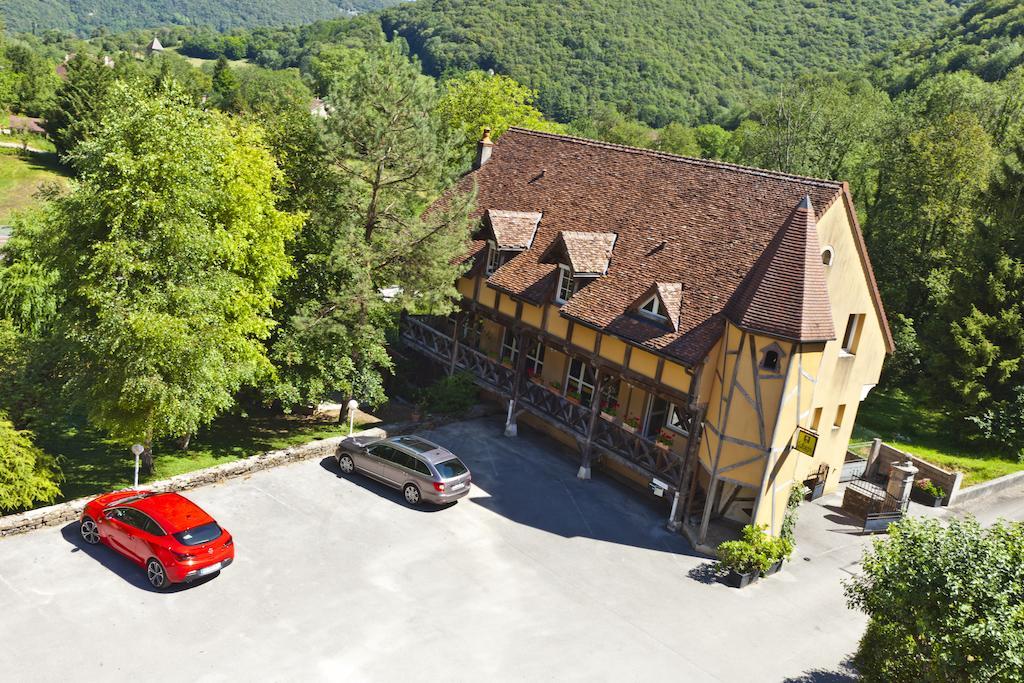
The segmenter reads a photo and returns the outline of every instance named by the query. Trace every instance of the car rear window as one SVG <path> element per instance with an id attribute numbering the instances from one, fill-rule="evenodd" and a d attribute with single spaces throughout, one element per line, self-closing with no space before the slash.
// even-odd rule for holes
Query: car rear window
<path id="1" fill-rule="evenodd" d="M 412 436 L 395 437 L 394 441 L 419 453 L 425 453 L 431 451 L 436 450 L 437 446 L 422 439 Z"/>
<path id="2" fill-rule="evenodd" d="M 200 545 L 215 540 L 221 535 L 222 531 L 218 524 L 212 522 L 180 532 L 174 534 L 175 539 L 184 545 L 189 546 Z"/>
<path id="3" fill-rule="evenodd" d="M 453 458 L 453 459 L 437 464 L 436 467 L 441 477 L 447 479 L 457 477 L 467 472 L 468 470 L 464 464 L 457 458 Z"/>

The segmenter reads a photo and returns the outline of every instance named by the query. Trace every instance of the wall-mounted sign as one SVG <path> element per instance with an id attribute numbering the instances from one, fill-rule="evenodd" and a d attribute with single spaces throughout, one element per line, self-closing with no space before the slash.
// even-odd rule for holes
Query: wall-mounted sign
<path id="1" fill-rule="evenodd" d="M 663 497 L 669 486 L 668 484 L 656 478 L 653 478 L 649 485 L 651 492 L 656 496 Z"/>
<path id="2" fill-rule="evenodd" d="M 813 457 L 818 440 L 818 436 L 812 432 L 806 429 L 800 428 L 797 433 L 796 446 L 796 450 Z"/>

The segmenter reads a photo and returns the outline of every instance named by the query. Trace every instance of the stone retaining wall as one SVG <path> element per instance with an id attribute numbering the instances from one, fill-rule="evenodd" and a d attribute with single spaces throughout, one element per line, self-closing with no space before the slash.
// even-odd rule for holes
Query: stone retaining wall
<path id="1" fill-rule="evenodd" d="M 139 487 L 158 492 L 182 491 L 298 461 L 335 455 L 339 445 L 346 437 L 335 437 L 315 441 L 282 450 L 272 451 L 208 468 L 187 473 L 164 480 L 149 483 Z M 78 519 L 86 504 L 97 496 L 90 496 L 17 514 L 0 517 L 0 537 L 22 533 L 46 526 L 54 526 Z M 405 425 L 395 428 L 373 428 L 359 432 L 360 436 L 386 437 L 390 433 L 400 433 Z"/>
<path id="2" fill-rule="evenodd" d="M 886 475 L 892 465 L 910 460 L 919 470 L 914 480 L 929 479 L 937 486 L 941 487 L 946 493 L 944 505 L 954 505 L 960 493 L 963 479 L 963 473 L 943 469 L 927 461 L 883 443 L 877 439 L 873 442 L 866 471 L 867 475 Z"/>

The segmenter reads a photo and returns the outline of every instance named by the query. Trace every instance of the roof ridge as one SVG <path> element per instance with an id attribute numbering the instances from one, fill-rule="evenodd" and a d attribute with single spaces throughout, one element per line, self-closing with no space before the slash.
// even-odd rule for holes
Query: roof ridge
<path id="1" fill-rule="evenodd" d="M 682 162 L 695 165 L 734 171 L 770 178 L 795 180 L 823 187 L 834 187 L 837 191 L 842 189 L 843 182 L 793 174 L 727 162 L 692 157 L 649 149 L 596 140 L 575 136 L 537 131 L 511 125 L 508 130 L 540 137 L 582 144 L 614 150 L 641 154 L 670 161 Z"/>

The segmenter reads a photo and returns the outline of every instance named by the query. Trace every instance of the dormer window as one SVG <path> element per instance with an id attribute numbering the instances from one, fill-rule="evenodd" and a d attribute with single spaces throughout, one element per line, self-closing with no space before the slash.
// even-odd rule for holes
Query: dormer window
<path id="1" fill-rule="evenodd" d="M 498 249 L 497 244 L 493 241 L 488 241 L 487 259 L 486 266 L 486 276 L 490 276 L 500 265 L 500 252 Z"/>
<path id="2" fill-rule="evenodd" d="M 571 270 L 567 265 L 559 265 L 559 273 L 558 286 L 556 296 L 556 302 L 560 304 L 566 303 L 578 289 L 578 283 Z"/>
<path id="3" fill-rule="evenodd" d="M 646 317 L 650 318 L 659 322 L 663 322 L 667 320 L 667 316 L 665 314 L 659 297 L 655 295 L 649 298 L 647 302 L 642 305 L 639 309 L 640 314 Z"/>

